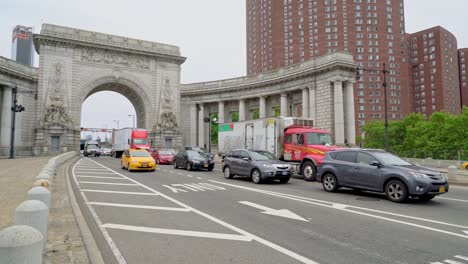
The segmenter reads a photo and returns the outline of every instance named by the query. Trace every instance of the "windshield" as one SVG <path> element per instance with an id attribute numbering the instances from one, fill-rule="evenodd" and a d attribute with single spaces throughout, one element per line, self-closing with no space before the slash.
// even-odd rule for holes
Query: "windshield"
<path id="1" fill-rule="evenodd" d="M 267 155 L 266 155 L 262 153 L 251 151 L 249 151 L 249 154 L 252 159 L 255 160 L 259 161 L 264 160 L 268 160 L 273 159 Z"/>
<path id="2" fill-rule="evenodd" d="M 97 149 L 99 148 L 95 145 L 88 145 L 88 149 Z"/>
<path id="3" fill-rule="evenodd" d="M 133 139 L 133 143 L 136 144 L 140 145 L 144 145 L 148 144 L 148 140 L 146 139 Z"/>
<path id="4" fill-rule="evenodd" d="M 324 145 L 328 144 L 332 145 L 333 143 L 332 139 L 330 134 L 313 132 L 309 132 L 311 133 L 306 133 L 306 139 L 307 145 Z"/>
<path id="5" fill-rule="evenodd" d="M 192 151 L 187 151 L 188 156 L 191 158 L 197 158 L 202 159 L 207 157 L 207 155 L 205 153 L 196 151 L 194 150 L 190 150 Z"/>
<path id="6" fill-rule="evenodd" d="M 275 155 L 267 151 L 252 151 L 254 152 L 267 157 L 270 159 L 276 159 L 276 157 L 274 156 Z"/>
<path id="7" fill-rule="evenodd" d="M 159 151 L 157 152 L 161 155 L 172 155 L 172 152 L 168 151 L 169 150 L 165 150 L 163 151 Z"/>
<path id="8" fill-rule="evenodd" d="M 150 157 L 150 156 L 149 152 L 145 151 L 134 151 L 131 153 L 133 157 Z"/>
<path id="9" fill-rule="evenodd" d="M 402 166 L 406 166 L 411 165 L 410 163 L 392 154 L 384 152 L 374 152 L 376 153 L 371 153 L 376 157 L 383 163 L 389 165 Z"/>

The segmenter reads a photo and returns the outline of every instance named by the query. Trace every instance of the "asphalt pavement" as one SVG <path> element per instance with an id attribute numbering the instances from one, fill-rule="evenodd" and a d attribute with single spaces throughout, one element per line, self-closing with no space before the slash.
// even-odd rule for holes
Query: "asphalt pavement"
<path id="1" fill-rule="evenodd" d="M 155 172 L 129 172 L 120 168 L 120 160 L 106 157 L 94 158 L 83 158 L 70 168 L 73 186 L 82 211 L 106 263 L 313 263 L 464 263 L 468 264 L 468 188 L 451 186 L 450 192 L 427 203 L 414 200 L 401 204 L 392 203 L 380 194 L 342 190 L 337 193 L 325 193 L 319 183 L 309 182 L 294 178 L 288 184 L 272 183 L 256 185 L 248 179 L 236 178 L 228 180 L 224 178 L 219 167 L 212 172 L 177 169 L 169 165 L 160 165 Z"/>

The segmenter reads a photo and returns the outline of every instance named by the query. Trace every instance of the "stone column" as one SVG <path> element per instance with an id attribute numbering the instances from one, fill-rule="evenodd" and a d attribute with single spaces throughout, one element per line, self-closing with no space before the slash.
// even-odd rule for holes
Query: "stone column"
<path id="1" fill-rule="evenodd" d="M 309 90 L 308 88 L 304 88 L 302 91 L 302 117 L 304 118 L 308 118 L 309 116 Z"/>
<path id="2" fill-rule="evenodd" d="M 239 100 L 239 121 L 244 121 L 246 120 L 245 105 L 245 101 L 246 100 L 243 99 Z"/>
<path id="3" fill-rule="evenodd" d="M 352 146 L 356 144 L 355 137 L 356 139 L 355 133 L 356 129 L 355 128 L 355 115 L 354 100 L 353 83 L 349 81 L 345 83 L 344 95 L 344 99 L 345 133 L 345 137 L 347 141 L 348 144 Z"/>
<path id="4" fill-rule="evenodd" d="M 282 95 L 281 93 L 280 106 L 280 116 L 288 116 L 288 101 L 287 94 L 283 93 Z"/>
<path id="5" fill-rule="evenodd" d="M 12 113 L 11 109 L 12 105 L 12 88 L 10 87 L 4 86 L 3 89 L 3 96 L 2 105 L 1 120 L 0 145 L 7 146 L 11 145 L 10 144 L 11 127 Z"/>
<path id="6" fill-rule="evenodd" d="M 259 99 L 259 118 L 266 118 L 266 97 L 264 96 L 260 96 Z"/>
<path id="7" fill-rule="evenodd" d="M 309 88 L 309 107 L 310 109 L 309 116 L 312 120 L 313 118 L 314 126 L 316 126 L 316 89 L 314 86 L 313 88 Z"/>
<path id="8" fill-rule="evenodd" d="M 218 104 L 218 123 L 224 123 L 225 121 L 225 106 L 224 101 L 220 101 Z"/>
<path id="9" fill-rule="evenodd" d="M 344 143 L 345 132 L 344 129 L 344 113 L 343 98 L 343 94 L 342 81 L 335 81 L 334 84 L 334 109 L 335 137 L 335 141 L 336 145 L 343 145 Z"/>
<path id="10" fill-rule="evenodd" d="M 190 107 L 190 144 L 195 146 L 197 145 L 197 141 L 198 123 L 198 113 L 197 106 L 196 104 L 192 104 Z"/>
<path id="11" fill-rule="evenodd" d="M 204 147 L 205 141 L 205 124 L 204 120 L 205 114 L 204 105 L 202 102 L 200 105 L 199 103 L 198 122 L 198 144 L 196 144 L 200 147 Z"/>

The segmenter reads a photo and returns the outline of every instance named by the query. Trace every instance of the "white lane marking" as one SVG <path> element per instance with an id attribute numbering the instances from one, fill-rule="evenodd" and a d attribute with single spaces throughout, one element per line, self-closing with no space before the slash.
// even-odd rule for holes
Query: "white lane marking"
<path id="1" fill-rule="evenodd" d="M 468 203 L 468 200 L 459 199 L 444 197 L 437 197 L 437 199 L 451 200 L 454 201 L 463 202 Z"/>
<path id="2" fill-rule="evenodd" d="M 192 178 L 194 176 L 190 175 L 185 175 L 188 177 Z"/>
<path id="3" fill-rule="evenodd" d="M 408 216 L 382 211 L 366 208 L 346 205 L 345 208 L 337 208 L 335 203 L 327 201 L 323 201 L 297 196 L 268 191 L 247 187 L 210 180 L 212 182 L 247 190 L 283 198 L 302 202 L 335 209 L 379 219 L 402 224 L 419 228 L 433 231 L 450 235 L 466 239 L 468 239 L 468 235 L 464 235 L 440 229 L 430 227 L 409 222 L 407 222 L 390 218 L 352 210 L 347 208 L 352 208 L 359 209 L 386 214 L 402 217 L 439 224 L 443 225 L 466 228 L 467 227 L 462 226 L 438 221 L 422 218 Z M 323 204 L 328 203 L 330 204 Z"/>
<path id="4" fill-rule="evenodd" d="M 114 203 L 96 202 L 89 202 L 88 204 L 94 205 L 107 206 L 116 207 L 133 208 L 144 209 L 157 210 L 176 211 L 184 212 L 188 212 L 191 211 L 185 208 L 168 207 L 150 206 L 143 205 L 125 204 Z"/>
<path id="5" fill-rule="evenodd" d="M 429 264 L 442 264 L 444 263 L 438 262 L 432 262 Z"/>
<path id="6" fill-rule="evenodd" d="M 463 230 L 464 233 L 468 235 L 468 230 Z"/>
<path id="7" fill-rule="evenodd" d="M 452 264 L 466 264 L 461 262 L 448 259 L 444 260 L 445 263 Z"/>
<path id="8" fill-rule="evenodd" d="M 166 185 L 162 185 L 162 186 L 167 188 L 169 189 L 174 193 L 178 193 L 179 191 L 182 192 L 188 192 L 187 190 L 181 189 Z"/>
<path id="9" fill-rule="evenodd" d="M 456 258 L 468 261 L 468 257 L 460 255 L 456 255 L 455 258 Z"/>
<path id="10" fill-rule="evenodd" d="M 85 181 L 80 181 L 81 184 L 93 184 L 106 185 L 110 185 L 127 186 L 138 186 L 137 184 L 131 183 L 121 183 L 105 182 L 101 182 Z"/>
<path id="11" fill-rule="evenodd" d="M 128 179 L 131 181 L 141 185 L 144 188 L 170 201 L 190 210 L 191 211 L 225 227 L 251 238 L 256 241 L 281 253 L 297 260 L 303 263 L 308 264 L 320 264 L 299 254 L 280 246 L 262 238 L 248 232 L 244 230 L 234 226 L 224 221 L 198 210 L 183 203 L 171 197 L 157 191 L 141 183 L 111 169 L 97 162 L 90 160 L 100 166 L 108 169 L 123 177 Z"/>
<path id="12" fill-rule="evenodd" d="M 90 212 L 99 228 L 110 248 L 119 264 L 127 264 L 127 263 L 112 239 L 105 228 L 102 227 L 102 223 L 100 219 L 94 209 L 87 203 L 89 202 L 86 196 L 83 192 L 81 192 L 84 202 L 87 206 Z M 77 180 L 75 176 L 75 168 L 82 160 L 81 158 L 75 165 L 72 170 L 73 178 L 78 188 L 79 188 L 79 185 Z"/>
<path id="13" fill-rule="evenodd" d="M 84 192 L 89 192 L 106 193 L 123 194 L 140 195 L 155 196 L 159 195 L 154 193 L 150 193 L 132 192 L 116 191 L 102 190 L 86 189 L 82 189 L 79 191 Z"/>
<path id="14" fill-rule="evenodd" d="M 176 174 L 181 175 L 183 174 L 179 172 L 179 173 Z"/>
<path id="15" fill-rule="evenodd" d="M 298 215 L 286 209 L 280 209 L 278 210 L 261 205 L 247 201 L 239 201 L 239 203 L 249 206 L 259 209 L 264 211 L 260 213 L 267 214 L 297 220 L 301 221 L 310 222 L 309 221 Z"/>
<path id="16" fill-rule="evenodd" d="M 201 177 L 197 177 L 197 179 L 202 180 L 202 178 Z"/>
<path id="17" fill-rule="evenodd" d="M 82 175 L 115 175 L 115 173 L 109 172 L 92 172 L 89 171 L 85 172 L 76 172 L 77 174 Z"/>
<path id="18" fill-rule="evenodd" d="M 108 179 L 123 180 L 127 180 L 127 179 L 120 177 L 115 177 L 99 176 L 75 176 L 78 178 L 91 178 L 104 179 Z"/>
<path id="19" fill-rule="evenodd" d="M 165 229 L 159 228 L 154 228 L 138 226 L 123 225 L 117 224 L 104 224 L 103 227 L 106 228 L 140 232 L 151 233 L 174 235 L 182 236 L 199 237 L 217 239 L 231 240 L 251 242 L 252 238 L 247 236 L 241 235 L 229 234 L 206 232 L 193 231 L 185 230 Z"/>

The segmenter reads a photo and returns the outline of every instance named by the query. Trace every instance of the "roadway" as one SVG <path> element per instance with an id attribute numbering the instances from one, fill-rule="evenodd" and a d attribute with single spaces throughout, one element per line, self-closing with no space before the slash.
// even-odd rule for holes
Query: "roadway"
<path id="1" fill-rule="evenodd" d="M 106 157 L 95 158 L 83 158 L 70 168 L 71 181 L 81 209 L 90 228 L 106 263 L 321 263 L 339 264 L 344 263 L 468 263 L 468 188 L 451 186 L 450 192 L 425 204 L 416 200 L 401 204 L 392 203 L 380 194 L 343 190 L 337 193 L 325 193 L 319 184 L 292 178 L 288 184 L 273 183 L 257 185 L 246 179 L 237 178 L 225 180 L 219 167 L 212 172 L 175 169 L 168 165 L 160 165 L 155 172 L 129 172 L 120 168 L 120 160 Z"/>

